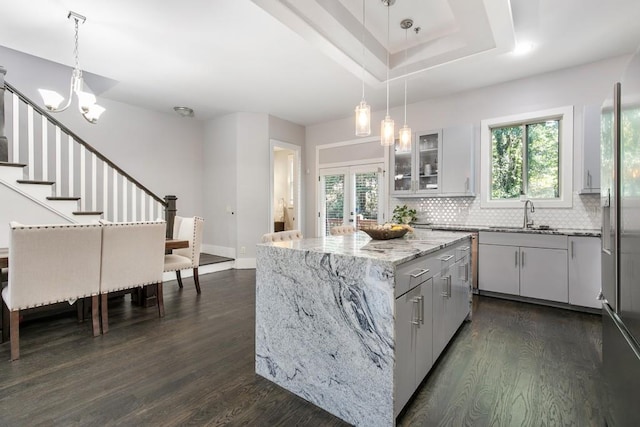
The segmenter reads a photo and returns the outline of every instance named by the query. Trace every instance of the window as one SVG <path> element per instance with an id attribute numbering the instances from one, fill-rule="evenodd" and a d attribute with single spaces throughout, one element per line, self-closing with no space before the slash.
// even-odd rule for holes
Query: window
<path id="1" fill-rule="evenodd" d="M 573 107 L 555 109 L 514 116 L 486 120 L 482 121 L 481 149 L 482 153 L 481 182 L 481 207 L 521 207 L 520 196 L 536 201 L 536 206 L 545 207 L 571 207 L 573 144 Z"/>

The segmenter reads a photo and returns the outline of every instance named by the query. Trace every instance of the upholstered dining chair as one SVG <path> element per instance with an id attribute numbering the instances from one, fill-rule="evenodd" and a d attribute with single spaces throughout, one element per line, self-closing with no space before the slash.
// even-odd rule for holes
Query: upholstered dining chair
<path id="1" fill-rule="evenodd" d="M 271 233 L 267 233 L 262 236 L 261 241 L 262 243 L 277 242 L 299 240 L 304 238 L 300 230 L 289 230 L 287 231 L 277 232 Z"/>
<path id="2" fill-rule="evenodd" d="M 352 234 L 356 232 L 357 230 L 354 226 L 348 225 L 342 225 L 340 226 L 335 226 L 330 229 L 330 233 L 332 236 L 343 235 Z"/>
<path id="3" fill-rule="evenodd" d="M 10 331 L 11 351 L 11 360 L 19 360 L 19 319 L 21 310 L 67 301 L 72 303 L 79 299 L 92 297 L 92 327 L 94 336 L 99 335 L 98 297 L 100 289 L 101 226 L 96 224 L 24 225 L 11 221 L 10 226 L 9 259 L 9 275 L 8 286 L 2 291 L 3 307 L 3 341 L 7 339 Z"/>
<path id="4" fill-rule="evenodd" d="M 157 285 L 157 302 L 159 317 L 164 317 L 164 308 L 162 286 L 163 263 L 165 243 L 166 225 L 165 221 L 131 222 L 112 223 L 102 220 L 102 256 L 100 290 L 101 299 L 100 306 L 102 331 L 104 335 L 109 331 L 108 310 L 108 293 L 142 287 L 148 285 Z"/>
<path id="5" fill-rule="evenodd" d="M 193 274 L 194 282 L 197 294 L 201 294 L 198 271 L 199 264 L 204 224 L 204 219 L 197 216 L 189 218 L 176 216 L 174 220 L 173 239 L 188 240 L 190 244 L 188 248 L 173 250 L 172 254 L 166 254 L 164 258 L 164 272 L 174 272 L 175 270 L 179 288 L 183 288 L 181 273 L 180 271 L 186 269 L 193 269 Z"/>

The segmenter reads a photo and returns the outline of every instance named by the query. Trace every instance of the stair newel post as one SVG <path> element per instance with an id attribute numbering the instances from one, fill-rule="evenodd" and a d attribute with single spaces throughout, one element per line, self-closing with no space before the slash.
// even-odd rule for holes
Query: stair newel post
<path id="1" fill-rule="evenodd" d="M 177 209 L 176 205 L 177 197 L 174 195 L 167 195 L 164 197 L 165 203 L 165 219 L 167 224 L 166 237 L 169 238 L 173 238 L 173 234 L 174 220 L 176 215 Z"/>
<path id="2" fill-rule="evenodd" d="M 4 77 L 6 73 L 6 69 L 2 66 L 0 66 L 0 161 L 8 162 L 8 140 L 5 135 L 5 125 L 4 102 L 5 88 Z"/>

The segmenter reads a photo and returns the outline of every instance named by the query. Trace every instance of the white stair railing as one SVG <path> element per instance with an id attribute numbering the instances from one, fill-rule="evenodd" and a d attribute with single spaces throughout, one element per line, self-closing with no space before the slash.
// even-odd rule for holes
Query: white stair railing
<path id="1" fill-rule="evenodd" d="M 10 124 L 5 130 L 9 142 L 9 162 L 26 164 L 25 179 L 32 181 L 55 181 L 53 197 L 80 197 L 79 211 L 103 212 L 103 218 L 112 221 L 128 221 L 153 220 L 160 217 L 164 217 L 170 203 L 156 195 L 92 147 L 5 81 L 5 123 Z M 166 218 L 171 226 L 173 218 Z"/>

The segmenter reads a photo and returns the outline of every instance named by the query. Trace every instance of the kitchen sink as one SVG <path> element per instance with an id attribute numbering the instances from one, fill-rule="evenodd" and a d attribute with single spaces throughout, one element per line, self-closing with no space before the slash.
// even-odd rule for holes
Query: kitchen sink
<path id="1" fill-rule="evenodd" d="M 521 227 L 509 226 L 489 226 L 490 229 L 500 229 L 517 230 L 525 230 Z"/>

